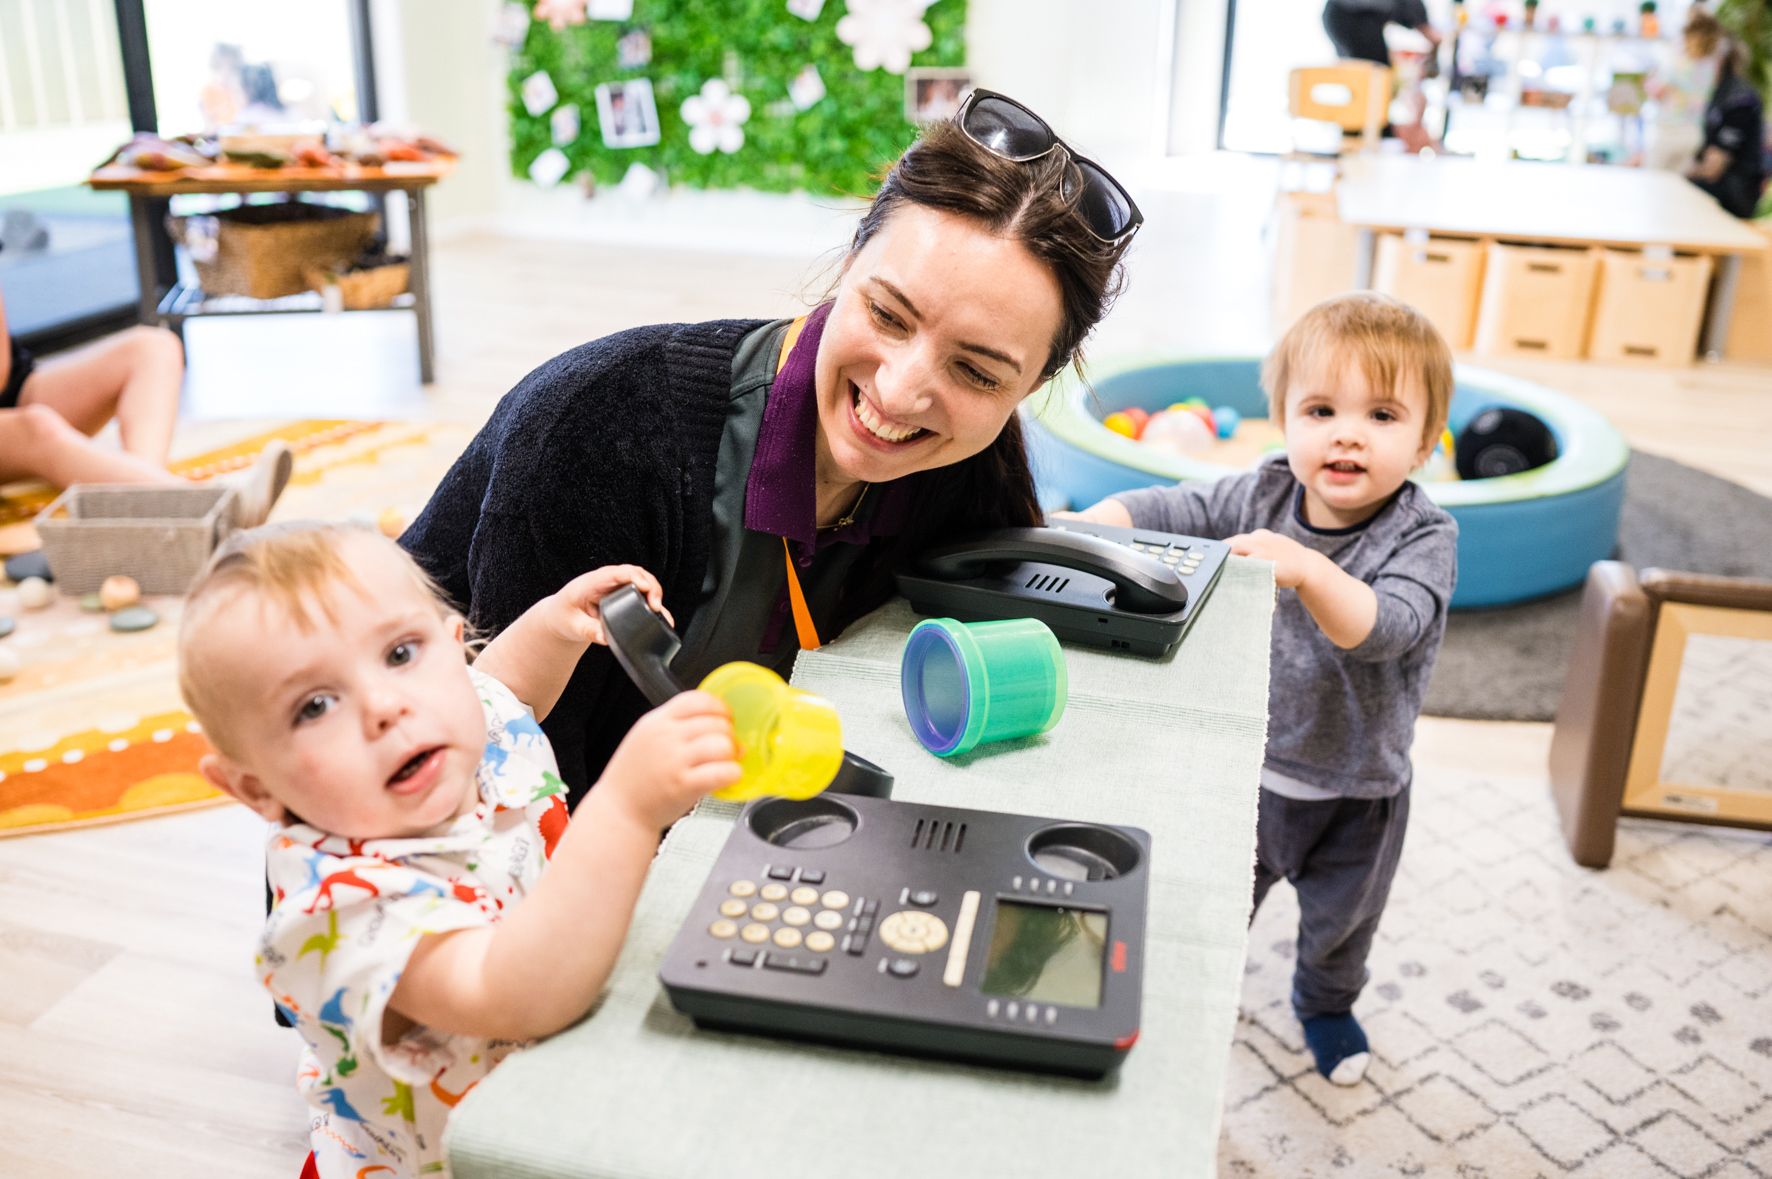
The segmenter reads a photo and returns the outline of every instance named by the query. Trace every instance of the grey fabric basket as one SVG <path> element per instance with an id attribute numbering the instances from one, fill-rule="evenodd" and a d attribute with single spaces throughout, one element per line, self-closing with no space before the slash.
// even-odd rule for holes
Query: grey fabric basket
<path id="1" fill-rule="evenodd" d="M 37 516 L 34 523 L 57 586 L 63 594 L 78 595 L 98 590 L 107 576 L 119 574 L 133 578 L 145 594 L 183 594 L 221 540 L 233 529 L 236 491 L 232 486 L 165 487 L 154 485 L 75 485 L 71 486 Z"/>

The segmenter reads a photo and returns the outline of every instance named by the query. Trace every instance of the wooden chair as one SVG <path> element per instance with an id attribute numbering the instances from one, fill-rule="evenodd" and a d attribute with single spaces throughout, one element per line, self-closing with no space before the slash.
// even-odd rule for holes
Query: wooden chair
<path id="1" fill-rule="evenodd" d="M 1345 61 L 1333 66 L 1297 68 L 1289 75 L 1288 108 L 1291 116 L 1334 123 L 1342 128 L 1345 152 L 1348 137 L 1358 135 L 1357 148 L 1377 148 L 1391 99 L 1391 70 L 1373 63 L 1360 61 Z"/>
<path id="2" fill-rule="evenodd" d="M 1605 560 L 1591 566 L 1583 595 L 1574 648 L 1549 754 L 1551 788 L 1569 851 L 1578 865 L 1606 868 L 1613 854 L 1617 819 L 1621 815 L 1754 828 L 1772 828 L 1772 795 L 1765 790 L 1660 780 L 1689 637 L 1701 635 L 1772 642 L 1772 582 L 1646 569 L 1640 581 L 1629 565 Z M 1751 717 L 1758 705 L 1751 701 L 1740 712 Z"/>

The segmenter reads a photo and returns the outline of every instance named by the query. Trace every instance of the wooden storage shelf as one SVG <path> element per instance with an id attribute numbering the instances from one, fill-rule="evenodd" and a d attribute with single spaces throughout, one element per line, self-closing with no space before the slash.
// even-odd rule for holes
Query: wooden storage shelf
<path id="1" fill-rule="evenodd" d="M 1713 262 L 1708 255 L 1657 257 L 1644 251 L 1598 250 L 1599 276 L 1588 356 L 1594 360 L 1684 366 L 1694 361 Z"/>
<path id="2" fill-rule="evenodd" d="M 1454 350 L 1470 348 L 1482 283 L 1485 245 L 1482 241 L 1434 237 L 1412 242 L 1399 234 L 1384 234 L 1379 237 L 1372 287 L 1417 309 L 1433 323 Z"/>
<path id="3" fill-rule="evenodd" d="M 1488 246 L 1474 345 L 1476 351 L 1490 355 L 1572 359 L 1582 356 L 1593 298 L 1596 261 L 1593 250 L 1524 245 L 1496 242 Z"/>

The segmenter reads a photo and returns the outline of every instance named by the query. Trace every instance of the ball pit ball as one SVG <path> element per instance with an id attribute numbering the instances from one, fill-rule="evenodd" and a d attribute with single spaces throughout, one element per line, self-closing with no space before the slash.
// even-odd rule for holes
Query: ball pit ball
<path id="1" fill-rule="evenodd" d="M 1189 407 L 1178 410 L 1167 410 L 1153 416 L 1144 433 L 1142 441 L 1153 448 L 1177 454 L 1190 455 L 1204 453 L 1213 443 L 1213 433 Z"/>
<path id="2" fill-rule="evenodd" d="M 19 604 L 28 609 L 34 610 L 46 607 L 51 599 L 51 590 L 48 582 L 42 578 L 33 576 L 26 578 L 18 584 L 17 593 Z"/>
<path id="3" fill-rule="evenodd" d="M 1221 406 L 1211 411 L 1217 437 L 1221 439 L 1228 439 L 1233 437 L 1241 421 L 1241 416 L 1236 409 L 1227 406 Z"/>
<path id="4" fill-rule="evenodd" d="M 1132 417 L 1123 412 L 1117 412 L 1107 415 L 1103 420 L 1103 424 L 1107 429 L 1128 438 L 1137 439 L 1140 433 L 1138 425 Z"/>
<path id="5" fill-rule="evenodd" d="M 9 649 L 0 648 L 0 681 L 9 681 L 17 675 L 21 667 L 21 663 L 18 655 Z"/>
<path id="6" fill-rule="evenodd" d="M 107 578 L 102 585 L 99 594 L 102 607 L 108 611 L 115 611 L 137 603 L 141 595 L 140 587 L 134 579 L 121 575 L 114 575 Z"/>

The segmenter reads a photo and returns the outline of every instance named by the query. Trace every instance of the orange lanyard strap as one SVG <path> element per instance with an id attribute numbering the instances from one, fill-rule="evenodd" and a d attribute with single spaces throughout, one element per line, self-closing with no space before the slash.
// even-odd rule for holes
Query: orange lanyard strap
<path id="1" fill-rule="evenodd" d="M 799 580 L 791 547 L 787 538 L 783 537 L 788 589 L 793 617 L 802 650 L 816 650 L 822 646 Z M 778 361 L 778 373 L 786 365 L 808 317 L 802 315 L 790 325 L 783 341 Z"/>
<path id="2" fill-rule="evenodd" d="M 787 537 L 782 537 L 786 559 L 787 584 L 794 621 L 802 650 L 815 650 L 821 647 L 822 643 L 814 624 L 796 571 L 794 558 Z"/>

